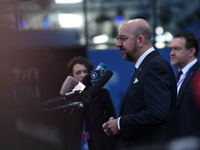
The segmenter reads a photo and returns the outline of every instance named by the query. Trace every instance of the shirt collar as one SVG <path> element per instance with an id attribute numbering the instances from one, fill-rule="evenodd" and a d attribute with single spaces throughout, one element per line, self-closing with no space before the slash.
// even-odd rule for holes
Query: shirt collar
<path id="1" fill-rule="evenodd" d="M 197 62 L 197 59 L 196 59 L 192 61 L 185 66 L 182 70 L 183 74 L 186 74 L 189 69 Z M 179 70 L 180 70 L 180 69 L 179 68 Z"/>
<path id="2" fill-rule="evenodd" d="M 150 49 L 149 49 L 144 53 L 140 56 L 135 65 L 135 69 L 136 67 L 138 69 L 140 64 L 141 64 L 145 57 L 150 53 L 155 50 L 152 46 Z"/>

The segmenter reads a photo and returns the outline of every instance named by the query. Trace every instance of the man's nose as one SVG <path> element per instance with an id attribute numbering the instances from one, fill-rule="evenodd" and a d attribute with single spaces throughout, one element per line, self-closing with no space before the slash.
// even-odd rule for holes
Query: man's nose
<path id="1" fill-rule="evenodd" d="M 122 46 L 122 42 L 119 40 L 117 40 L 116 45 L 116 47 L 121 47 Z"/>
<path id="2" fill-rule="evenodd" d="M 175 54 L 173 49 L 172 51 L 171 49 L 170 54 L 170 55 L 174 55 Z"/>

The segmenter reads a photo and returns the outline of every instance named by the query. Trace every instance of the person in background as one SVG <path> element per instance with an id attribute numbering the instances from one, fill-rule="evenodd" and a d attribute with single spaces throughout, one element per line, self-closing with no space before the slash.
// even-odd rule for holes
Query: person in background
<path id="1" fill-rule="evenodd" d="M 152 46 L 151 40 L 152 36 L 151 30 L 148 22 L 143 19 L 138 18 L 136 19 L 130 20 L 124 23 L 121 27 L 118 34 L 116 46 L 120 49 L 122 56 L 124 60 L 130 61 L 135 63 L 135 68 L 131 78 L 131 81 L 124 96 L 121 107 L 120 113 L 118 118 L 111 117 L 109 120 L 102 125 L 105 133 L 109 136 L 114 136 L 117 140 L 117 148 L 120 150 L 134 149 L 134 148 L 147 145 L 158 145 L 169 140 L 170 136 L 169 134 L 172 129 L 170 126 L 175 109 L 176 105 L 176 84 L 175 80 L 174 73 L 171 66 Z M 149 149 L 155 149 L 155 147 L 149 146 Z"/>
<path id="2" fill-rule="evenodd" d="M 77 57 L 72 58 L 69 62 L 67 66 L 67 75 L 70 76 L 74 77 L 75 78 L 80 81 L 82 81 L 85 76 L 90 73 L 91 70 L 93 70 L 93 67 L 89 60 L 81 56 L 77 56 Z"/>
<path id="3" fill-rule="evenodd" d="M 0 94 L 2 106 L 3 110 L 7 111 L 11 111 L 14 109 L 15 109 L 25 106 L 23 105 L 28 105 L 30 102 L 30 94 L 29 87 L 25 84 L 23 82 L 23 75 L 24 71 L 23 68 L 18 65 L 12 65 L 14 66 L 10 66 L 8 70 L 8 74 L 0 79 L 2 80 L 0 88 L 1 94 Z"/>
<path id="4" fill-rule="evenodd" d="M 170 53 L 171 64 L 177 67 L 178 67 L 179 76 L 177 79 L 177 95 L 176 120 L 175 124 L 177 127 L 176 131 L 177 133 L 177 137 L 194 136 L 199 136 L 200 134 L 200 110 L 198 107 L 197 102 L 194 95 L 194 90 L 193 78 L 198 70 L 200 66 L 198 59 L 197 61 L 199 50 L 199 48 L 198 41 L 193 33 L 189 32 L 180 32 L 176 34 L 175 34 L 173 39 L 170 45 L 171 52 Z"/>
<path id="5" fill-rule="evenodd" d="M 10 84 L 13 95 L 13 100 L 18 103 L 20 103 L 29 102 L 30 98 L 30 94 L 29 87 L 24 84 L 23 81 L 23 69 L 21 67 L 17 66 L 13 66 L 11 69 L 10 80 Z"/>
<path id="6" fill-rule="evenodd" d="M 10 86 L 9 79 L 10 71 L 10 67 L 1 64 L 0 69 L 0 84 L 1 82 L 0 87 L 0 115 L 3 114 L 11 109 L 10 107 L 11 103 L 13 106 L 14 100 L 13 101 L 13 96 Z"/>
<path id="7" fill-rule="evenodd" d="M 71 113 L 70 110 L 67 112 L 67 116 L 70 112 L 71 114 L 67 119 L 67 141 L 66 143 L 67 149 L 72 150 L 80 150 L 81 148 L 81 133 L 87 133 L 87 137 L 88 147 L 91 150 L 110 150 L 114 149 L 115 143 L 114 145 L 114 140 L 110 137 L 107 136 L 103 131 L 101 127 L 102 124 L 112 116 L 115 116 L 115 112 L 113 104 L 109 93 L 107 89 L 101 89 L 103 90 L 99 93 L 98 98 L 95 102 L 91 103 L 90 104 Z M 75 78 L 80 81 L 82 81 L 85 76 L 90 73 L 91 70 L 93 70 L 93 66 L 89 60 L 81 56 L 76 56 L 78 57 L 73 57 L 69 62 L 67 66 L 67 75 Z"/>

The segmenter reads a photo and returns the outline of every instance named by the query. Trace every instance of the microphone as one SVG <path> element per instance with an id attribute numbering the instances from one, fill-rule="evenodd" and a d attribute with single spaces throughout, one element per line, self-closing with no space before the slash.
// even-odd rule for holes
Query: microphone
<path id="1" fill-rule="evenodd" d="M 59 98 L 53 100 L 52 102 L 57 102 L 61 100 L 69 99 L 73 99 L 79 95 L 85 90 L 86 86 L 86 85 L 91 85 L 90 84 L 92 83 L 89 81 L 89 82 L 87 81 L 91 79 L 90 78 L 90 74 L 88 77 L 88 75 L 83 78 L 83 81 L 85 82 L 82 83 L 76 79 L 70 76 L 67 77 L 63 83 L 60 91 L 61 97 L 57 97 Z M 85 86 L 85 83 L 88 83 L 86 84 Z"/>
<path id="2" fill-rule="evenodd" d="M 76 98 L 75 96 L 73 102 L 69 103 L 69 104 L 53 108 L 50 110 L 55 110 L 59 109 L 75 107 L 78 108 L 84 107 L 84 105 L 94 101 L 94 103 L 98 95 L 103 87 L 108 81 L 112 76 L 113 75 L 112 71 L 108 70 L 109 71 L 106 71 L 104 75 L 93 85 L 92 86 L 88 91 L 84 91 L 78 94 Z M 85 77 L 88 78 L 90 77 Z"/>
<path id="3" fill-rule="evenodd" d="M 69 104 L 68 103 L 67 107 L 84 107 L 83 103 L 81 102 L 73 102 Z M 61 107 L 62 107 L 62 106 L 61 105 Z M 64 107 L 65 107 L 65 106 L 64 105 Z"/>
<path id="4" fill-rule="evenodd" d="M 85 104 L 89 103 L 94 100 L 95 101 L 97 95 L 98 95 L 103 87 L 108 81 L 112 76 L 113 74 L 113 72 L 109 70 L 105 72 L 101 78 L 100 76 L 100 79 L 87 91 L 80 94 L 83 94 L 78 97 L 80 99 L 67 105 L 67 107 L 84 107 Z M 95 98 L 92 99 L 92 97 L 96 97 Z"/>
<path id="5" fill-rule="evenodd" d="M 72 92 L 68 92 L 63 95 L 68 96 L 69 96 L 75 93 L 75 92 L 78 93 L 82 93 L 84 90 L 92 85 L 91 81 L 91 77 L 90 74 L 88 74 L 83 78 L 82 82 L 78 81 L 78 82 L 72 90 Z"/>
<path id="6" fill-rule="evenodd" d="M 72 99 L 72 100 L 80 96 L 83 91 L 84 90 L 86 86 L 82 83 L 76 79 L 70 76 L 68 76 L 64 81 L 61 87 L 60 92 L 61 95 L 52 99 L 48 100 L 47 100 L 43 102 L 38 103 L 32 107 L 41 108 L 43 110 L 55 110 L 51 108 L 48 108 L 48 105 L 52 105 L 53 103 L 62 102 L 64 103 L 67 99 Z M 88 78 L 88 76 L 82 79 L 85 80 L 86 80 L 88 84 L 92 84 L 87 81 L 90 80 L 90 74 Z M 71 107 L 79 104 L 76 103 L 70 103 Z M 82 105 L 78 106 L 81 107 L 81 106 Z"/>
<path id="7" fill-rule="evenodd" d="M 113 73 L 113 72 L 109 70 L 108 69 L 102 77 L 100 77 L 100 78 L 88 91 L 91 95 L 95 96 L 98 95 L 98 94 L 106 83 L 107 83 L 110 78 L 112 77 Z"/>
<path id="8" fill-rule="evenodd" d="M 74 92 L 77 91 L 81 91 L 85 90 L 86 87 L 90 87 L 92 85 L 91 81 L 91 77 L 90 74 L 88 74 L 83 78 L 82 82 L 81 82 L 77 80 L 78 81 L 73 89 L 71 90 L 71 88 L 69 89 Z M 65 93 L 66 96 L 68 94 L 66 93 Z M 69 92 L 68 93 L 72 93 L 70 92 Z M 71 78 L 73 78 L 72 76 Z"/>
<path id="9" fill-rule="evenodd" d="M 91 82 L 94 83 L 102 76 L 103 76 L 103 75 L 106 71 L 106 65 L 104 63 L 100 63 L 95 70 L 90 71 L 91 77 Z"/>
<path id="10" fill-rule="evenodd" d="M 86 87 L 84 84 L 79 81 L 77 85 L 76 85 L 72 91 L 83 91 Z"/>
<path id="11" fill-rule="evenodd" d="M 91 77 L 91 76 L 92 75 L 88 74 L 83 78 L 82 83 L 87 87 L 88 87 L 92 86 Z"/>
<path id="12" fill-rule="evenodd" d="M 63 95 L 66 93 L 71 92 L 79 82 L 78 80 L 70 76 L 68 76 L 63 83 L 60 90 L 60 94 Z"/>

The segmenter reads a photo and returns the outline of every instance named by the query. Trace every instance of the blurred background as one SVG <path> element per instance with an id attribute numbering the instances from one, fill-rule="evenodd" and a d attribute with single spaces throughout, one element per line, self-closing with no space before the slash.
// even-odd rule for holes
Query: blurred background
<path id="1" fill-rule="evenodd" d="M 25 111 L 26 117 L 25 122 L 12 111 L 6 109 L 8 104 L 7 100 L 10 94 L 7 90 L 13 79 L 18 79 L 23 86 L 23 90 L 19 101 L 23 99 L 28 100 L 32 103 L 42 102 L 59 96 L 59 92 L 62 84 L 66 77 L 66 66 L 71 58 L 79 55 L 87 57 L 92 63 L 95 68 L 101 61 L 107 65 L 107 70 L 111 70 L 114 74 L 105 86 L 110 92 L 115 108 L 118 116 L 121 101 L 129 81 L 134 64 L 123 60 L 120 52 L 115 46 L 116 38 L 119 28 L 125 21 L 139 17 L 147 20 L 152 28 L 153 34 L 152 40 L 155 47 L 165 59 L 169 61 L 169 56 L 170 50 L 168 46 L 172 39 L 174 34 L 180 31 L 193 31 L 200 43 L 200 1 L 198 0 L 139 0 L 40 0 L 0 0 L 0 97 L 2 125 L 1 131 L 6 133 L 0 136 L 1 139 L 5 139 L 5 134 L 7 138 L 0 143 L 6 149 L 10 149 L 9 143 L 15 141 L 15 137 L 20 137 L 18 142 L 15 142 L 15 146 L 21 147 L 25 142 L 27 145 L 37 145 L 39 143 L 45 147 L 50 143 L 54 146 L 49 146 L 49 149 L 61 147 L 63 138 L 59 135 L 56 135 L 61 132 L 57 130 L 57 124 L 53 123 L 53 119 L 58 119 L 57 114 L 41 114 L 36 111 L 31 111 L 30 114 Z M 25 130 L 24 124 L 30 124 L 34 123 L 40 124 L 32 130 L 39 132 L 43 128 L 44 123 L 47 130 L 45 133 L 40 135 L 29 132 L 29 129 Z M 13 134 L 13 138 L 10 138 L 9 134 Z M 178 68 L 173 68 L 175 73 Z M 8 130 L 3 130 L 5 126 Z M 9 129 L 8 124 L 12 126 Z M 21 145 L 19 141 L 23 141 Z M 13 119 L 7 119 L 8 117 Z"/>

